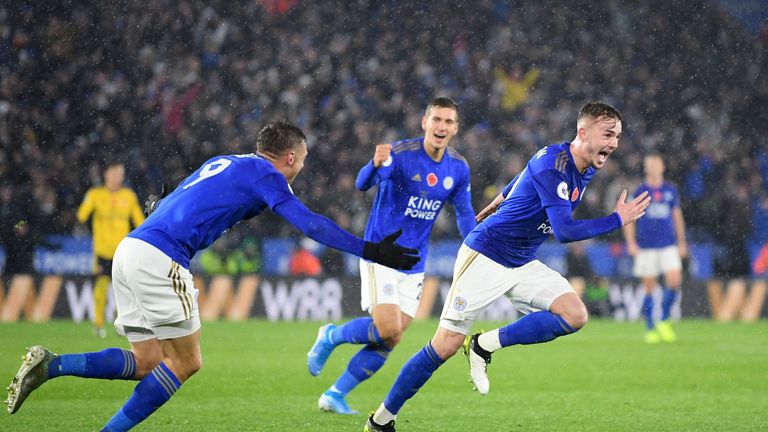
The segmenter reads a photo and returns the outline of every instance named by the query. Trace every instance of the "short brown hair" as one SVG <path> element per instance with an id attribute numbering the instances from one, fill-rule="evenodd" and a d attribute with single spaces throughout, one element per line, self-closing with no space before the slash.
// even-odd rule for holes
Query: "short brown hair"
<path id="1" fill-rule="evenodd" d="M 458 123 L 459 119 L 459 107 L 457 103 L 452 99 L 448 97 L 438 97 L 433 99 L 426 109 L 425 115 L 428 115 L 432 108 L 435 107 L 450 108 L 456 111 L 456 119 Z"/>
<path id="2" fill-rule="evenodd" d="M 276 155 L 281 155 L 289 151 L 294 149 L 302 143 L 306 141 L 306 137 L 302 130 L 296 126 L 283 121 L 276 121 L 268 124 L 262 128 L 258 134 L 256 142 L 257 146 L 257 151 L 270 153 Z"/>
<path id="3" fill-rule="evenodd" d="M 595 119 L 599 119 L 604 117 L 618 120 L 622 123 L 622 127 L 626 128 L 623 117 L 619 111 L 611 105 L 597 101 L 592 101 L 582 106 L 578 113 L 577 122 L 585 117 L 590 117 Z"/>

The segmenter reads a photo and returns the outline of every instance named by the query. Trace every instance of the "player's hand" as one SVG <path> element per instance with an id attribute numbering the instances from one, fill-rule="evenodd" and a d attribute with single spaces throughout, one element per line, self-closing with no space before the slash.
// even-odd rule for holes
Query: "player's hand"
<path id="1" fill-rule="evenodd" d="M 159 204 L 159 202 L 169 194 L 169 187 L 167 182 L 162 185 L 161 195 L 150 194 L 148 198 L 145 201 L 144 215 L 147 217 L 156 209 Z"/>
<path id="2" fill-rule="evenodd" d="M 391 268 L 405 270 L 409 270 L 415 266 L 420 260 L 419 251 L 415 249 L 402 247 L 394 242 L 403 233 L 401 229 L 387 236 L 381 241 L 377 243 L 365 241 L 363 253 L 363 258 L 370 260 Z"/>
<path id="3" fill-rule="evenodd" d="M 490 204 L 483 209 L 475 216 L 476 222 L 481 222 L 489 216 L 494 213 L 495 213 L 498 207 L 504 199 L 503 195 L 499 194 Z"/>
<path id="4" fill-rule="evenodd" d="M 620 216 L 623 225 L 627 225 L 636 221 L 644 215 L 647 208 L 650 205 L 651 199 L 647 191 L 644 192 L 628 203 L 626 202 L 627 192 L 625 188 L 620 195 L 619 199 L 617 202 L 615 210 Z"/>
<path id="5" fill-rule="evenodd" d="M 381 167 L 384 163 L 390 156 L 392 145 L 390 144 L 380 144 L 376 145 L 375 152 L 373 159 L 373 167 L 377 168 Z"/>
<path id="6" fill-rule="evenodd" d="M 627 254 L 630 256 L 636 256 L 639 251 L 639 247 L 637 243 L 627 243 Z"/>

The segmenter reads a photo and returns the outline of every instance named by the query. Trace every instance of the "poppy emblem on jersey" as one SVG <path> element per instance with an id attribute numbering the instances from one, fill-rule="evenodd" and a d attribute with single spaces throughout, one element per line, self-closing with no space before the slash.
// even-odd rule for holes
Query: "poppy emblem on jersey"
<path id="1" fill-rule="evenodd" d="M 562 199 L 567 200 L 569 199 L 568 194 L 568 185 L 563 180 L 557 187 L 556 191 L 558 196 Z"/>
<path id="2" fill-rule="evenodd" d="M 448 176 L 443 181 L 443 186 L 446 190 L 450 190 L 453 186 L 454 185 L 454 181 L 452 177 Z"/>
<path id="3" fill-rule="evenodd" d="M 576 202 L 578 200 L 579 196 L 579 191 L 578 187 L 576 187 L 573 192 L 571 196 L 571 200 L 572 202 Z"/>
<path id="4" fill-rule="evenodd" d="M 431 187 L 435 186 L 437 184 L 438 180 L 437 176 L 433 173 L 429 173 L 427 176 L 427 184 Z"/>
<path id="5" fill-rule="evenodd" d="M 467 303 L 466 299 L 460 296 L 457 296 L 454 301 L 453 305 L 455 310 L 459 311 L 460 312 L 466 309 Z"/>
<path id="6" fill-rule="evenodd" d="M 662 196 L 661 191 L 654 191 L 653 194 L 653 201 L 656 202 L 657 202 L 661 201 Z"/>
<path id="7" fill-rule="evenodd" d="M 390 296 L 394 294 L 394 287 L 393 285 L 388 283 L 389 284 L 384 285 L 383 289 L 384 293 L 388 296 Z"/>

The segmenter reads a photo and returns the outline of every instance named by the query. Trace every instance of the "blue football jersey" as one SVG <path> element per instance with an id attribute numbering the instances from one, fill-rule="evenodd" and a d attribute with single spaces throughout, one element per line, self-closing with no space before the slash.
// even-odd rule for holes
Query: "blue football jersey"
<path id="1" fill-rule="evenodd" d="M 649 193 L 651 201 L 644 217 L 637 221 L 636 238 L 639 248 L 660 248 L 677 244 L 673 218 L 673 210 L 680 206 L 679 195 L 676 187 L 664 181 L 660 187 L 652 187 L 644 183 L 639 186 L 634 195 L 637 196 L 645 191 Z"/>
<path id="2" fill-rule="evenodd" d="M 176 189 L 161 201 L 158 207 L 145 222 L 127 236 L 142 240 L 156 247 L 182 266 L 188 268 L 191 259 L 197 251 L 206 248 L 238 222 L 258 215 L 267 207 L 274 209 L 278 204 L 296 199 L 285 178 L 268 160 L 254 154 L 215 156 L 182 182 Z"/>
<path id="3" fill-rule="evenodd" d="M 583 173 L 579 172 L 570 153 L 570 142 L 544 147 L 531 158 L 522 172 L 513 179 L 503 192 L 505 198 L 494 213 L 477 226 L 465 239 L 465 244 L 505 267 L 519 267 L 535 259 L 538 248 L 552 232 L 545 208 L 553 206 L 569 206 L 574 210 L 580 202 L 587 185 L 596 172 L 591 166 Z"/>
<path id="4" fill-rule="evenodd" d="M 439 213 L 447 202 L 451 202 L 456 210 L 457 222 L 462 237 L 467 235 L 475 225 L 474 214 L 471 203 L 470 173 L 467 161 L 456 151 L 449 147 L 440 162 L 436 162 L 428 156 L 423 147 L 423 138 L 400 141 L 393 143 L 390 158 L 378 169 L 373 168 L 372 161 L 362 168 L 358 176 L 357 185 L 359 189 L 366 190 L 376 184 L 379 186 L 372 206 L 364 237 L 368 241 L 378 242 L 387 235 L 402 228 L 403 232 L 397 242 L 403 246 L 419 249 L 421 261 L 412 269 L 405 273 L 416 273 L 423 272 L 426 259 L 429 236 Z"/>

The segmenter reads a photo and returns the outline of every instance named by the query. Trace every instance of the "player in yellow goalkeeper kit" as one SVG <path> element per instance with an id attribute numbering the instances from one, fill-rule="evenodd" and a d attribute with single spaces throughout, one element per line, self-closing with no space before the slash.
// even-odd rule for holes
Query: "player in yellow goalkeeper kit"
<path id="1" fill-rule="evenodd" d="M 107 289 L 111 281 L 111 272 L 113 256 L 119 242 L 134 228 L 141 224 L 144 220 L 144 216 L 135 193 L 130 189 L 123 186 L 125 171 L 123 163 L 110 163 L 104 173 L 104 186 L 96 186 L 89 189 L 77 212 L 77 217 L 80 223 L 85 223 L 92 218 L 92 230 L 94 257 L 94 272 L 96 276 L 94 291 L 94 331 L 101 337 L 107 336 L 104 327 Z"/>

